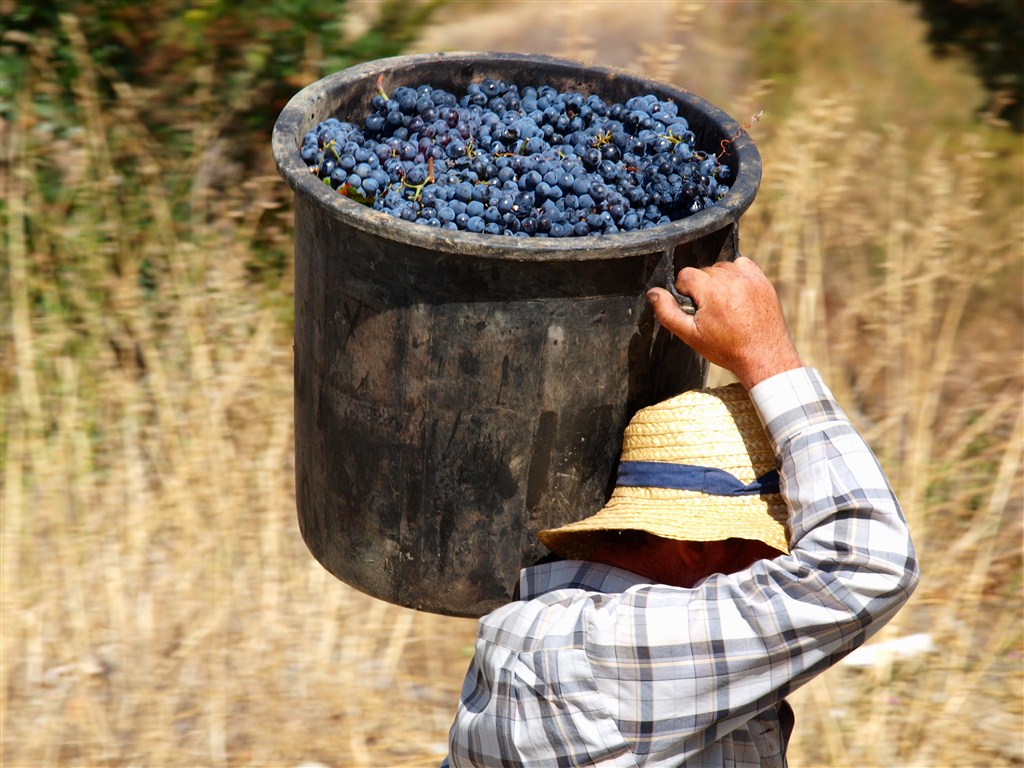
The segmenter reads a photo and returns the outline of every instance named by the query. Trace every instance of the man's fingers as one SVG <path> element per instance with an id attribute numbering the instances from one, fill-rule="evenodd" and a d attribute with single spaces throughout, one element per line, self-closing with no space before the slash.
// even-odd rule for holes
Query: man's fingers
<path id="1" fill-rule="evenodd" d="M 684 267 L 678 274 L 676 280 L 676 286 L 682 293 L 684 288 L 689 289 L 698 284 L 703 283 L 709 280 L 710 276 L 705 269 L 690 267 Z"/>
<path id="2" fill-rule="evenodd" d="M 709 274 L 704 270 L 691 267 L 685 267 L 678 273 L 675 285 L 677 290 L 682 294 L 690 297 L 698 308 L 701 304 L 701 299 L 705 293 L 705 288 L 711 278 Z"/>
<path id="3" fill-rule="evenodd" d="M 753 260 L 747 257 L 742 256 L 738 256 L 732 263 L 738 271 L 751 275 L 763 275 L 763 271 L 759 265 Z"/>
<path id="4" fill-rule="evenodd" d="M 695 329 L 694 318 L 682 310 L 674 297 L 667 290 L 660 288 L 654 288 L 647 292 L 647 297 L 652 306 L 656 319 L 666 329 L 685 340 L 691 336 Z"/>

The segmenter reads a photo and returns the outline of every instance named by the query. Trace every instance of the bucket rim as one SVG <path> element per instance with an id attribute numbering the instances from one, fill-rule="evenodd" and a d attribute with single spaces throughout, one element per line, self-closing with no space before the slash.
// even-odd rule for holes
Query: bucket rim
<path id="1" fill-rule="evenodd" d="M 479 258 L 526 261 L 578 260 L 585 261 L 627 257 L 670 250 L 680 244 L 697 240 L 737 222 L 753 202 L 761 179 L 762 161 L 753 139 L 732 116 L 697 94 L 625 69 L 586 64 L 571 59 L 532 54 L 477 51 L 461 51 L 394 56 L 366 62 L 335 72 L 309 84 L 293 95 L 279 115 L 271 135 L 275 167 L 300 200 L 311 203 L 332 217 L 366 234 L 405 245 L 436 251 L 454 252 Z M 730 139 L 729 156 L 737 170 L 728 194 L 713 206 L 683 219 L 637 231 L 581 237 L 545 238 L 483 234 L 441 229 L 403 220 L 345 197 L 311 174 L 299 155 L 299 143 L 308 128 L 329 116 L 361 123 L 360 116 L 317 114 L 343 87 L 375 82 L 381 74 L 395 85 L 413 85 L 402 80 L 434 65 L 475 72 L 465 75 L 467 83 L 492 74 L 474 74 L 480 68 L 498 69 L 514 66 L 545 67 L 529 85 L 541 86 L 554 70 L 592 84 L 591 92 L 600 94 L 602 84 L 624 82 L 638 89 L 636 95 L 650 92 L 678 103 L 681 112 L 701 115 Z"/>

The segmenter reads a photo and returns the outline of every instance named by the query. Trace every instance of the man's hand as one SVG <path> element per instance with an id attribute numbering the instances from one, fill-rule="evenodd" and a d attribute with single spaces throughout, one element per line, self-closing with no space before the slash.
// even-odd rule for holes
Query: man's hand
<path id="1" fill-rule="evenodd" d="M 651 289 L 647 295 L 659 322 L 707 360 L 732 372 L 746 389 L 778 373 L 800 367 L 802 363 L 790 338 L 778 297 L 774 287 L 759 267 L 750 259 L 741 256 L 732 262 L 720 262 L 703 269 L 688 267 L 681 270 L 675 283 L 679 292 L 691 297 L 697 309 L 694 315 L 685 314 L 668 291 L 658 288 Z"/>

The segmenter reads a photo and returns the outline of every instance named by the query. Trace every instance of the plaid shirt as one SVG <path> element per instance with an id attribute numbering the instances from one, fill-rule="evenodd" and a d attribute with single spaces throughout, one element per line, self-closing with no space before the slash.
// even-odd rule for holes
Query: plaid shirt
<path id="1" fill-rule="evenodd" d="M 445 767 L 484 766 L 555 768 L 560 766 L 657 767 L 785 766 L 787 694 L 831 666 L 881 628 L 908 599 L 920 576 L 903 514 L 873 453 L 849 423 L 815 370 L 806 368 L 774 376 L 750 391 L 779 459 L 782 493 L 790 509 L 791 552 L 730 575 L 713 575 L 689 589 L 648 583 L 632 573 L 594 562 L 562 561 L 523 569 L 520 584 L 522 599 L 495 610 L 480 620 L 475 650 L 450 735 Z"/>

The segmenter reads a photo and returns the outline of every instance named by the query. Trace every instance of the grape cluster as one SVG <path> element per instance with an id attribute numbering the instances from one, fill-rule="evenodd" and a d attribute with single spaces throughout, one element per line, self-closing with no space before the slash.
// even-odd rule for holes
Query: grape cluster
<path id="1" fill-rule="evenodd" d="M 548 85 L 520 87 L 493 78 L 470 84 L 461 98 L 448 91 L 426 85 L 397 87 L 389 97 L 380 89 L 361 125 L 331 117 L 305 134 L 300 157 L 324 183 L 355 200 L 410 222 L 454 230 L 512 236 L 561 237 L 596 235 L 649 228 L 686 217 L 716 203 L 728 193 L 731 169 L 714 154 L 695 147 L 696 137 L 674 103 L 646 93 L 610 105 L 597 95 L 559 91 Z"/>

